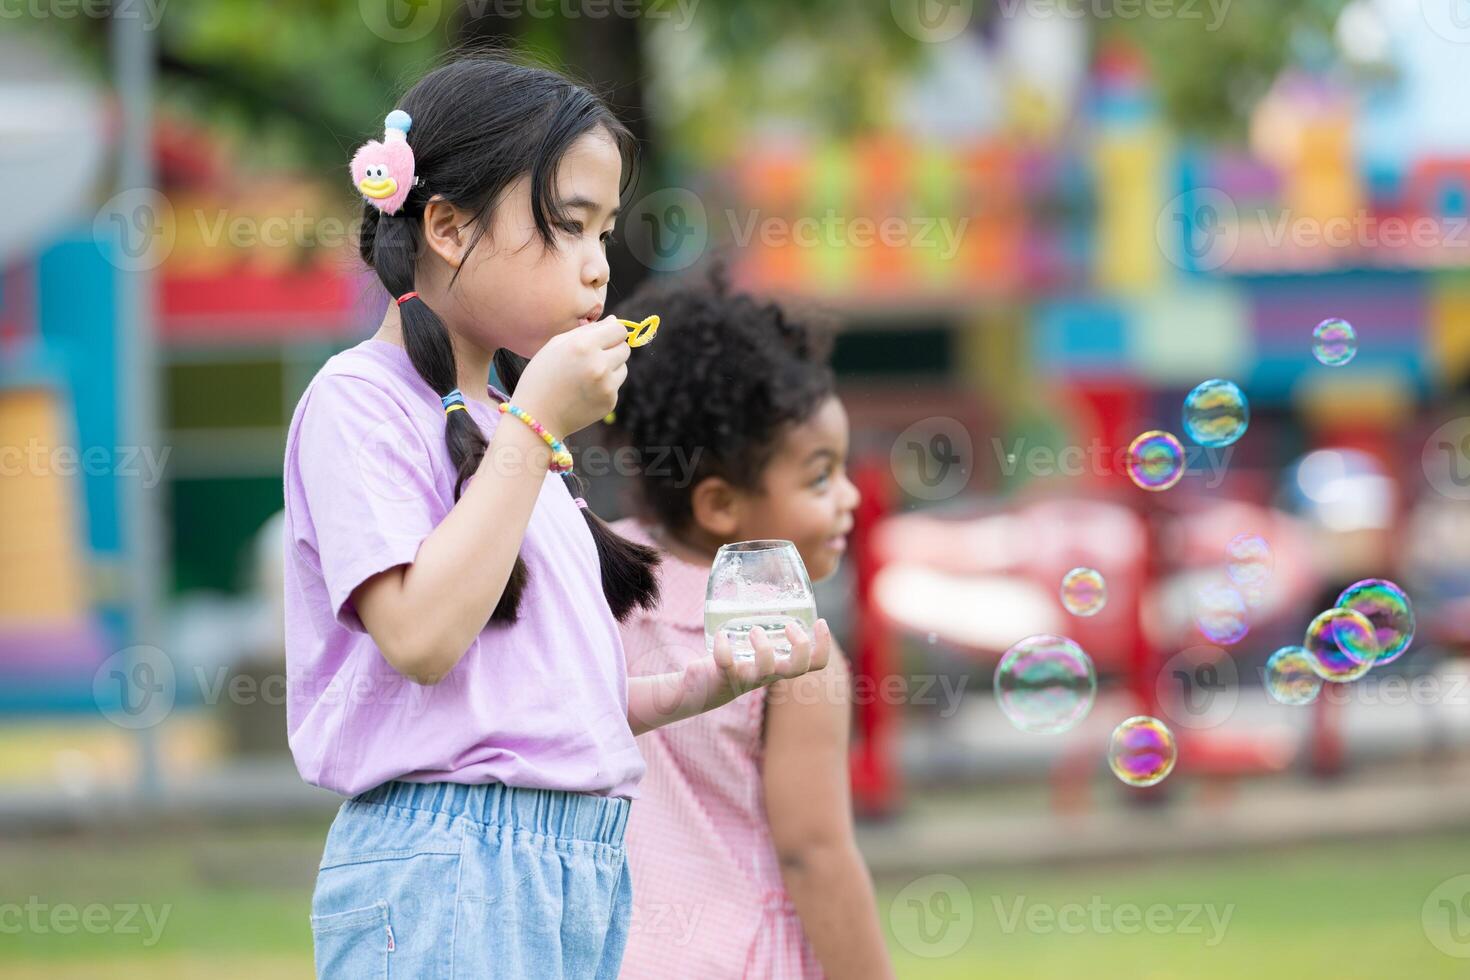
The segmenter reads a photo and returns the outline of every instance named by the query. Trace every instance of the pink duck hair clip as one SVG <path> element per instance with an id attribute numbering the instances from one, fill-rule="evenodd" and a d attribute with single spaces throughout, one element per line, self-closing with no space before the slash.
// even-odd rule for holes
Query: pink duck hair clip
<path id="1" fill-rule="evenodd" d="M 351 160 L 350 169 L 354 185 L 367 201 L 387 215 L 396 214 L 402 207 L 410 191 L 417 183 L 414 154 L 406 139 L 412 121 L 408 113 L 396 108 L 385 117 L 385 134 L 382 141 L 370 140 L 357 150 Z"/>

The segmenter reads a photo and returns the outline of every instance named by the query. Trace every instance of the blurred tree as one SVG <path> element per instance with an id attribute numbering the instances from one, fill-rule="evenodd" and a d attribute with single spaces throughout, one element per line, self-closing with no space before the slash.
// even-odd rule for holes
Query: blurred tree
<path id="1" fill-rule="evenodd" d="M 251 142 L 251 166 L 339 167 L 352 145 L 381 126 L 382 107 L 456 43 L 493 41 L 527 49 L 597 85 L 646 143 L 655 138 L 650 113 L 673 146 L 697 156 L 720 155 L 748 133 L 741 125 L 759 119 L 764 126 L 840 136 L 888 124 L 892 96 L 904 69 L 940 46 L 922 43 L 899 26 L 897 1 L 858 4 L 834 0 L 195 0 L 163 5 L 158 34 L 163 99 Z M 1280 0 L 1267 4 L 1212 0 L 1054 0 L 1093 17 L 1099 41 L 1120 35 L 1137 44 L 1149 60 L 1167 118 L 1187 134 L 1234 137 L 1240 133 L 1250 108 L 1287 63 L 1329 62 L 1335 57 L 1332 30 L 1347 0 Z M 105 19 L 50 17 L 36 27 L 74 32 L 103 71 L 107 52 Z M 1003 18 L 1016 15 L 1020 0 L 978 0 L 969 31 L 992 36 Z M 135 15 L 142 4 L 113 2 Z M 415 25 L 398 40 L 397 22 Z"/>
<path id="2" fill-rule="evenodd" d="M 480 0 L 195 0 L 164 5 L 157 27 L 162 98 L 251 139 L 253 160 L 267 166 L 289 160 L 310 166 L 339 164 L 346 149 L 381 125 L 382 107 L 456 43 L 492 40 L 526 48 L 594 84 L 622 108 L 641 113 L 631 124 L 646 128 L 641 111 L 651 37 L 696 34 L 703 67 L 727 76 L 717 117 L 704 120 L 712 130 L 729 127 L 727 113 L 737 108 L 743 116 L 768 108 L 833 120 L 838 129 L 871 121 L 883 74 L 874 69 L 913 53 L 916 43 L 897 27 L 886 4 L 852 5 L 840 0 Z M 107 22 L 101 18 L 36 18 L 36 29 L 70 32 L 105 74 Z M 390 24 L 367 24 L 380 2 Z M 142 5 L 114 0 L 114 9 L 134 15 Z M 392 41 L 394 20 L 416 26 Z"/>
<path id="3" fill-rule="evenodd" d="M 1100 42 L 1116 37 L 1137 43 L 1147 58 L 1167 120 L 1184 134 L 1240 141 L 1251 111 L 1284 67 L 1295 64 L 1311 69 L 1327 69 L 1338 60 L 1333 35 L 1337 19 L 1349 0 L 1274 0 L 1270 3 L 1234 2 L 1227 0 L 1097 0 L 1089 0 L 1094 6 Z M 1166 17 L 1154 11 L 1171 11 Z"/>

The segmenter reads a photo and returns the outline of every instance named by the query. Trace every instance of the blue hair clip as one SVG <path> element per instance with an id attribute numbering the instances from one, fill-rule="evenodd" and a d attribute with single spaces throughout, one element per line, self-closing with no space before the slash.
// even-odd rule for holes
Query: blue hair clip
<path id="1" fill-rule="evenodd" d="M 441 398 L 446 414 L 456 409 L 466 411 L 464 398 L 459 389 L 457 387 Z"/>

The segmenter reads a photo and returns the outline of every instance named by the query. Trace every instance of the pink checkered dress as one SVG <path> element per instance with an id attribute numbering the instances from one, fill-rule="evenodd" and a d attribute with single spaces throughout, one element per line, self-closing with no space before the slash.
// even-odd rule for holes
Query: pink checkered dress
<path id="1" fill-rule="evenodd" d="M 722 707 L 637 737 L 647 768 L 630 813 L 626 841 L 634 894 L 634 909 L 621 975 L 629 980 L 747 978 L 783 980 L 824 976 L 784 886 L 765 813 L 762 774 L 764 690 L 747 694 Z M 666 554 L 661 569 L 662 601 L 657 611 L 633 615 L 621 631 L 631 677 L 673 671 L 689 659 L 704 656 L 703 606 L 709 569 Z M 641 525 L 626 519 L 613 526 L 628 539 L 655 544 Z"/>

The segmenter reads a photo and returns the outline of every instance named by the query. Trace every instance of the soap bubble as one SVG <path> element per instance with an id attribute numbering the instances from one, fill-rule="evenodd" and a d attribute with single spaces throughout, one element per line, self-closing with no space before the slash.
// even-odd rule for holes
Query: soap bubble
<path id="1" fill-rule="evenodd" d="M 1356 680 L 1368 672 L 1375 663 L 1378 649 L 1372 624 L 1365 616 L 1354 610 L 1333 608 L 1317 616 L 1309 626 L 1303 646 L 1312 659 L 1313 670 L 1324 680 L 1342 682 Z"/>
<path id="2" fill-rule="evenodd" d="M 1142 787 L 1155 785 L 1169 775 L 1177 760 L 1177 747 L 1173 734 L 1163 722 L 1148 716 L 1134 716 L 1119 724 L 1112 734 L 1108 754 L 1109 765 L 1116 776 L 1127 785 Z"/>
<path id="3" fill-rule="evenodd" d="M 1060 733 L 1072 728 L 1089 712 L 1096 695 L 1097 683 L 1095 670 L 1091 660 L 1074 641 L 1060 636 L 1041 634 L 1023 639 L 1008 650 L 997 666 L 994 681 L 997 700 L 1003 712 L 1019 730 L 1038 733 Z"/>
<path id="4" fill-rule="evenodd" d="M 1249 424 L 1249 407 L 1246 397 L 1235 383 L 1223 379 L 1212 379 L 1199 384 L 1185 398 L 1182 418 L 1185 432 L 1196 444 L 1207 447 L 1221 447 L 1233 444 L 1245 434 Z"/>
<path id="5" fill-rule="evenodd" d="M 1131 444 L 1128 450 L 1126 465 L 1128 475 L 1137 486 L 1147 491 L 1164 491 L 1176 485 L 1183 476 L 1185 465 L 1184 449 L 1178 439 L 1170 433 L 1160 430 L 1153 430 L 1139 435 Z"/>
<path id="6" fill-rule="evenodd" d="M 1274 557 L 1266 540 L 1259 535 L 1249 534 L 1240 534 L 1231 539 L 1226 548 L 1227 570 L 1230 578 L 1236 585 L 1246 587 L 1259 586 L 1269 578 L 1274 568 Z"/>
<path id="7" fill-rule="evenodd" d="M 1395 661 L 1408 648 L 1415 634 L 1416 622 L 1411 602 L 1405 592 L 1393 582 L 1380 579 L 1366 579 L 1351 585 L 1338 597 L 1337 607 L 1357 611 L 1367 618 L 1375 629 L 1375 641 L 1379 651 L 1375 666 Z"/>
<path id="8" fill-rule="evenodd" d="M 1268 692 L 1278 703 L 1289 705 L 1302 705 L 1312 703 L 1318 697 L 1323 681 L 1314 668 L 1313 659 L 1304 647 L 1288 646 L 1278 650 L 1268 659 L 1265 670 L 1265 685 Z"/>
<path id="9" fill-rule="evenodd" d="M 1345 365 L 1353 359 L 1357 352 L 1357 339 L 1355 330 L 1347 321 L 1337 318 L 1333 318 L 1322 321 L 1315 329 L 1313 336 L 1313 353 L 1317 360 L 1324 365 L 1336 367 Z"/>
<path id="10" fill-rule="evenodd" d="M 1104 608 L 1107 600 L 1107 589 L 1105 580 L 1101 573 L 1094 569 L 1083 567 L 1071 569 L 1063 578 L 1060 590 L 1060 597 L 1063 605 L 1072 614 L 1084 617 L 1094 616 Z"/>
<path id="11" fill-rule="evenodd" d="M 1204 587 L 1196 594 L 1193 612 L 1195 621 L 1201 633 L 1213 643 L 1226 646 L 1237 643 L 1247 635 L 1250 627 L 1246 601 L 1239 591 L 1227 585 L 1216 584 Z"/>

